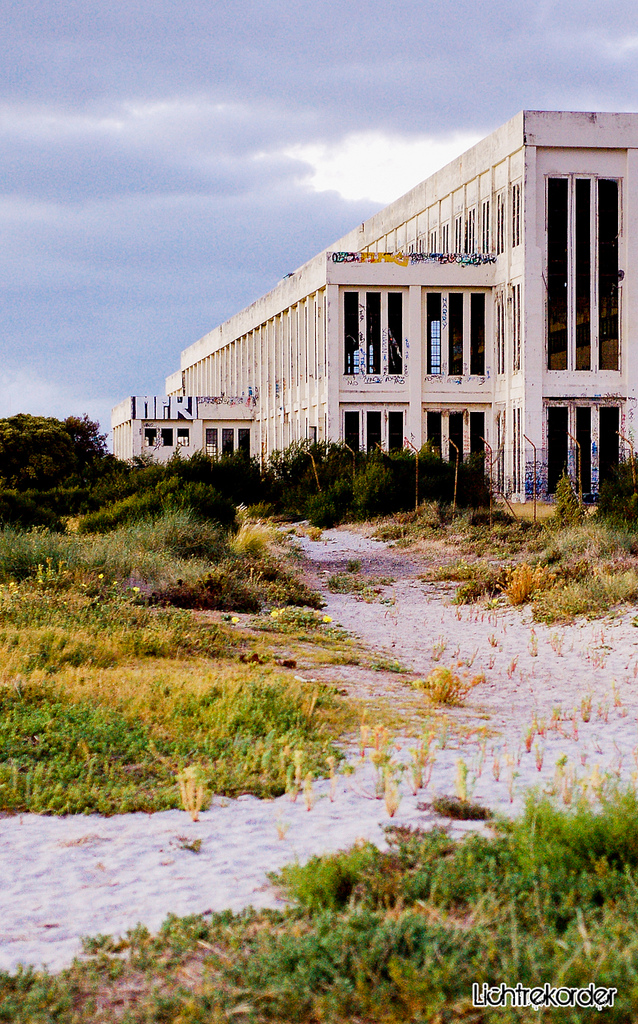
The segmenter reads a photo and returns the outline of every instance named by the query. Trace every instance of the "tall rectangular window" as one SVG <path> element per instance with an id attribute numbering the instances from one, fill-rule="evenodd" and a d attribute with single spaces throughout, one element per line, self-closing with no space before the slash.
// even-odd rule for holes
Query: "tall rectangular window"
<path id="1" fill-rule="evenodd" d="M 344 345 L 345 359 L 344 374 L 349 375 L 359 373 L 359 292 L 344 292 Z"/>
<path id="2" fill-rule="evenodd" d="M 505 370 L 505 313 L 504 298 L 502 292 L 498 292 L 496 298 L 495 318 L 496 320 L 496 351 L 497 373 L 504 374 Z"/>
<path id="3" fill-rule="evenodd" d="M 499 255 L 505 251 L 505 194 L 502 192 L 496 196 L 496 254 Z"/>
<path id="4" fill-rule="evenodd" d="M 512 248 L 517 247 L 521 241 L 521 183 L 515 183 L 512 187 Z"/>
<path id="5" fill-rule="evenodd" d="M 442 435 L 442 416 L 441 412 L 433 411 L 427 411 L 427 437 L 428 443 L 440 458 L 441 453 Z"/>
<path id="6" fill-rule="evenodd" d="M 470 412 L 470 450 L 471 454 L 484 452 L 485 422 L 485 414 L 482 412 Z"/>
<path id="7" fill-rule="evenodd" d="M 619 407 L 603 406 L 599 408 L 599 478 L 600 482 L 610 479 L 619 463 L 619 447 L 620 411 Z"/>
<path id="8" fill-rule="evenodd" d="M 464 252 L 469 254 L 476 252 L 476 213 L 475 209 L 472 209 L 467 212 L 465 228 L 465 239 Z"/>
<path id="9" fill-rule="evenodd" d="M 401 292 L 389 292 L 387 297 L 388 305 L 388 365 L 389 375 L 401 374 L 403 370 L 403 360 L 402 341 L 403 329 L 402 304 L 403 297 Z"/>
<path id="10" fill-rule="evenodd" d="M 234 452 L 234 428 L 222 428 L 222 455 L 232 455 Z"/>
<path id="11" fill-rule="evenodd" d="M 548 183 L 548 209 L 547 213 L 548 251 L 547 298 L 548 320 L 548 369 L 553 370 L 565 370 L 567 366 L 568 257 L 568 180 L 564 178 L 549 178 Z"/>
<path id="12" fill-rule="evenodd" d="M 481 213 L 481 251 L 484 253 L 489 253 L 490 249 L 490 201 L 489 199 L 482 202 Z"/>
<path id="13" fill-rule="evenodd" d="M 575 183 L 575 304 L 576 326 L 576 361 L 575 366 L 577 370 L 590 370 L 591 366 L 591 230 L 591 179 L 577 179 Z"/>
<path id="14" fill-rule="evenodd" d="M 429 249 L 430 253 L 437 253 L 437 234 L 436 230 L 430 231 L 429 242 Z"/>
<path id="15" fill-rule="evenodd" d="M 463 412 L 455 412 L 449 414 L 449 439 L 450 441 L 448 458 L 450 462 L 456 462 L 457 456 L 460 463 L 463 459 Z"/>
<path id="16" fill-rule="evenodd" d="M 547 408 L 547 454 L 548 476 L 548 490 L 550 494 L 555 493 L 557 484 L 563 472 L 567 470 L 568 450 L 568 408 L 561 406 Z"/>
<path id="17" fill-rule="evenodd" d="M 205 436 L 206 454 L 211 457 L 216 458 L 218 454 L 218 428 L 206 428 Z"/>
<path id="18" fill-rule="evenodd" d="M 521 409 L 518 407 L 513 409 L 513 453 L 512 476 L 512 489 L 514 493 L 518 493 L 521 489 Z"/>
<path id="19" fill-rule="evenodd" d="M 448 321 L 449 341 L 448 374 L 454 376 L 463 375 L 463 293 L 449 293 L 449 314 Z"/>
<path id="20" fill-rule="evenodd" d="M 522 332 L 521 315 L 521 284 L 515 284 L 512 289 L 512 350 L 513 362 L 512 364 L 514 373 L 521 370 L 521 336 Z"/>
<path id="21" fill-rule="evenodd" d="M 344 414 L 344 441 L 354 452 L 358 452 L 360 447 L 360 430 L 359 411 L 346 411 Z"/>
<path id="22" fill-rule="evenodd" d="M 483 376 L 485 372 L 485 293 L 472 293 L 470 301 L 470 374 Z"/>
<path id="23" fill-rule="evenodd" d="M 442 225 L 441 234 L 441 253 L 449 253 L 449 224 Z"/>
<path id="24" fill-rule="evenodd" d="M 403 425 L 404 415 L 402 411 L 388 411 L 388 450 L 391 451 L 401 450 L 403 447 L 403 437 L 404 439 Z"/>
<path id="25" fill-rule="evenodd" d="M 379 374 L 381 370 L 381 296 L 379 292 L 366 293 L 366 357 L 368 374 Z"/>
<path id="26" fill-rule="evenodd" d="M 462 216 L 458 215 L 455 219 L 454 224 L 455 237 L 454 235 L 454 253 L 461 253 L 463 250 L 463 223 Z"/>
<path id="27" fill-rule="evenodd" d="M 579 475 L 583 493 L 591 492 L 591 406 L 584 407 L 576 407 L 576 439 L 578 443 L 577 454 L 577 481 Z"/>
<path id="28" fill-rule="evenodd" d="M 618 181 L 598 179 L 598 238 L 599 294 L 599 364 L 601 370 L 619 370 L 618 293 L 618 244 L 619 222 Z"/>
<path id="29" fill-rule="evenodd" d="M 441 293 L 428 293 L 427 298 L 427 374 L 441 374 L 442 370 L 441 365 Z"/>
<path id="30" fill-rule="evenodd" d="M 381 411 L 368 411 L 366 418 L 366 443 L 367 451 L 371 452 L 381 445 Z"/>
<path id="31" fill-rule="evenodd" d="M 250 455 L 250 428 L 238 428 L 238 451 L 242 452 L 246 457 Z"/>

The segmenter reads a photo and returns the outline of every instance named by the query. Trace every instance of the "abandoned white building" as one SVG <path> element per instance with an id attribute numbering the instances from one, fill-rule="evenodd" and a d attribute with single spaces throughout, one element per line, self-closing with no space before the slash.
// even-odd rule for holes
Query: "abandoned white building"
<path id="1" fill-rule="evenodd" d="M 488 447 L 499 489 L 519 501 L 533 494 L 535 464 L 537 493 L 552 493 L 565 464 L 574 473 L 578 462 L 583 492 L 594 491 L 632 441 L 638 382 L 638 330 L 638 261 L 631 256 L 638 244 L 638 114 L 525 111 L 287 277 L 276 288 L 181 352 L 181 367 L 166 380 L 167 398 L 129 398 L 113 410 L 114 454 L 126 459 L 145 450 L 166 459 L 180 446 L 185 453 L 202 448 L 213 454 L 242 446 L 261 456 L 301 438 L 344 440 L 352 449 L 395 448 L 432 441 L 446 459 Z"/>

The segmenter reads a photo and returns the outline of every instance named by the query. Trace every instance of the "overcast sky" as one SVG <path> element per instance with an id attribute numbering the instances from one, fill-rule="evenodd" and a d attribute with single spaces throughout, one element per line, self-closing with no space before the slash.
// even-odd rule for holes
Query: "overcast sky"
<path id="1" fill-rule="evenodd" d="M 86 0 L 14 0 L 1 6 L 2 92 L 0 96 L 0 265 L 3 356 L 0 366 L 0 416 L 23 411 L 60 417 L 87 412 L 108 429 L 110 407 L 128 394 L 163 394 L 165 376 L 179 367 L 179 351 L 271 287 L 287 273 L 521 109 L 638 110 L 638 7 L 613 0 L 540 0 L 525 6 L 506 0 L 312 1 L 137 0 L 133 3 Z"/>

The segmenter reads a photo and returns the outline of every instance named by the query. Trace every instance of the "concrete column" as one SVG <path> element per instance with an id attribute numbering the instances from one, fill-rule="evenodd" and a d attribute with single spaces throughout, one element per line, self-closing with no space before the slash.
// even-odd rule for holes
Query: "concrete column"
<path id="1" fill-rule="evenodd" d="M 326 321 L 324 326 L 326 333 L 326 375 L 327 439 L 338 440 L 341 434 L 339 400 L 341 373 L 342 369 L 341 360 L 339 330 L 339 286 L 334 284 L 326 284 Z"/>
<path id="2" fill-rule="evenodd" d="M 410 285 L 408 295 L 407 328 L 405 343 L 405 351 L 404 356 L 408 386 L 409 403 L 406 421 L 406 437 L 419 449 L 422 444 L 422 405 L 423 379 L 422 352 L 423 348 L 421 319 L 422 315 L 422 289 L 420 285 Z"/>

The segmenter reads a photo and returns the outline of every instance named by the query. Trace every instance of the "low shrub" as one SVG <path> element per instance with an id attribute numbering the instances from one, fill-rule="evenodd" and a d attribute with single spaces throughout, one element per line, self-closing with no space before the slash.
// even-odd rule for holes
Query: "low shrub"
<path id="1" fill-rule="evenodd" d="M 525 562 L 511 569 L 504 591 L 512 605 L 519 605 L 528 601 L 540 591 L 550 588 L 556 582 L 556 575 L 550 572 L 548 568 L 540 564 L 533 567 Z"/>
<path id="2" fill-rule="evenodd" d="M 474 686 L 483 681 L 479 675 L 471 679 L 462 678 L 451 669 L 440 666 L 432 670 L 425 680 L 416 682 L 417 688 L 423 690 L 432 702 L 440 705 L 455 706 L 462 704 L 466 696 Z"/>

